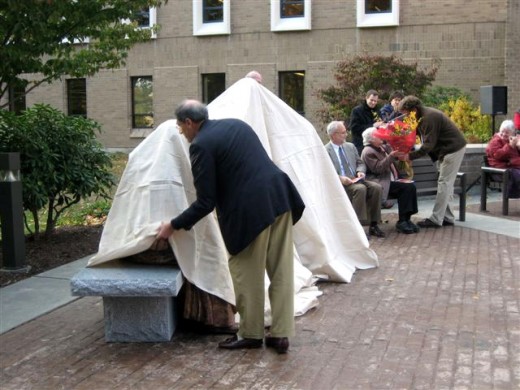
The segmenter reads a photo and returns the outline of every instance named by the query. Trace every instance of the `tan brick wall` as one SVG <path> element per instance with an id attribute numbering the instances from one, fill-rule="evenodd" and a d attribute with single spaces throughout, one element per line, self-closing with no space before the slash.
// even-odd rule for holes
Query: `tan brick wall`
<path id="1" fill-rule="evenodd" d="M 67 111 L 67 106 L 65 90 L 65 83 L 58 81 L 56 81 L 51 84 L 43 84 L 26 95 L 26 106 L 29 107 L 35 104 L 40 103 L 45 103 L 50 105 L 66 113 Z M 29 79 L 34 76 L 36 75 L 28 75 Z"/>
<path id="2" fill-rule="evenodd" d="M 508 92 L 508 118 L 512 118 L 514 111 L 520 109 L 520 1 L 516 0 L 508 0 L 508 22 L 506 28 L 506 45 L 505 76 L 505 85 L 509 85 Z"/>
<path id="3" fill-rule="evenodd" d="M 176 105 L 186 97 L 201 98 L 201 73 L 226 72 L 226 85 L 230 86 L 253 68 L 263 73 L 265 86 L 277 94 L 278 88 L 278 71 L 301 70 L 306 71 L 305 92 L 305 115 L 316 127 L 321 136 L 325 139 L 323 124 L 318 122 L 315 113 L 322 103 L 316 99 L 316 91 L 333 83 L 333 69 L 336 61 L 363 53 L 387 55 L 394 54 L 425 67 L 431 66 L 433 60 L 441 59 L 441 66 L 435 84 L 458 87 L 468 92 L 478 102 L 480 85 L 509 85 L 509 108 L 520 106 L 518 66 L 520 51 L 518 19 L 510 15 L 519 15 L 519 0 L 438 0 L 434 2 L 400 0 L 400 27 L 356 28 L 356 0 L 320 0 L 312 2 L 312 31 L 270 32 L 270 6 L 267 0 L 244 0 L 231 2 L 231 35 L 193 37 L 192 0 L 175 0 L 158 10 L 158 21 L 162 26 L 157 39 L 137 46 L 130 52 L 125 70 L 103 72 L 88 80 L 88 115 L 101 122 L 104 128 L 101 140 L 107 147 L 116 148 L 134 147 L 141 139 L 134 136 L 141 134 L 131 129 L 130 76 L 152 75 L 154 79 L 154 115 L 156 125 L 170 118 Z M 30 104 L 41 99 L 63 109 L 66 105 L 63 87 L 58 83 L 42 88 L 30 96 Z"/>

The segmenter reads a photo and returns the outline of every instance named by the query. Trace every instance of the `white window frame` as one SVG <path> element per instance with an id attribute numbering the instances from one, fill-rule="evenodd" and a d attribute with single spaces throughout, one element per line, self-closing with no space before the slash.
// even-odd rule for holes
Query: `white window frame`
<path id="1" fill-rule="evenodd" d="M 150 7 L 149 10 L 149 26 L 147 27 L 140 27 L 144 29 L 154 27 L 157 23 L 157 8 L 155 7 Z M 152 31 L 151 36 L 152 40 L 153 39 L 157 38 L 157 35 L 155 31 Z"/>
<path id="2" fill-rule="evenodd" d="M 149 7 L 149 25 L 144 27 L 138 27 L 138 29 L 150 29 L 157 24 L 157 8 L 155 7 Z M 157 36 L 157 35 L 155 31 L 151 31 L 151 38 L 156 40 Z M 123 23 L 130 24 L 130 19 L 125 19 L 124 18 Z"/>
<path id="3" fill-rule="evenodd" d="M 193 36 L 218 35 L 228 35 L 231 33 L 230 24 L 230 0 L 223 0 L 223 21 L 221 22 L 203 23 L 203 0 L 193 0 Z"/>
<path id="4" fill-rule="evenodd" d="M 76 45 L 85 44 L 89 43 L 90 41 L 89 37 L 86 37 L 82 39 L 74 38 L 73 43 L 74 44 Z M 70 43 L 69 39 L 67 38 L 63 38 L 62 41 L 62 43 Z"/>
<path id="5" fill-rule="evenodd" d="M 150 29 L 153 27 L 157 24 L 157 8 L 155 7 L 149 7 L 149 24 L 148 26 L 140 27 L 137 28 L 141 29 Z M 155 31 L 151 31 L 151 38 L 153 39 L 157 39 L 157 35 Z"/>
<path id="6" fill-rule="evenodd" d="M 394 26 L 399 26 L 399 0 L 392 0 L 392 13 L 387 13 L 367 14 L 365 11 L 365 0 L 357 0 L 357 27 L 371 27 Z"/>
<path id="7" fill-rule="evenodd" d="M 282 18 L 280 14 L 280 0 L 271 0 L 271 31 L 290 31 L 307 30 L 311 30 L 311 0 L 304 0 L 304 15 L 300 17 Z"/>

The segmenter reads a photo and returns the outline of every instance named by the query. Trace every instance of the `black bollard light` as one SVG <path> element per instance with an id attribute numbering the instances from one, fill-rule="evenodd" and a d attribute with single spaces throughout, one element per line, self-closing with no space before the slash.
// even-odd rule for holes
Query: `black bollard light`
<path id="1" fill-rule="evenodd" d="M 19 153 L 0 153 L 0 210 L 2 238 L 3 270 L 10 271 L 23 271 L 27 269 L 25 265 L 25 241 L 23 217 L 22 183 L 20 179 L 20 157 Z"/>

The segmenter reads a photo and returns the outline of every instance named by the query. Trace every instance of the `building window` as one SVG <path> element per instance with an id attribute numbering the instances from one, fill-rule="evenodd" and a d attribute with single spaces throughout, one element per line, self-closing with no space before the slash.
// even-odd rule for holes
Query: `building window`
<path id="1" fill-rule="evenodd" d="M 384 13 L 391 13 L 392 11 L 392 1 L 390 0 L 365 0 L 365 13 L 367 14 Z"/>
<path id="2" fill-rule="evenodd" d="M 150 8 L 146 7 L 137 12 L 137 13 L 135 17 L 135 21 L 136 21 L 139 28 L 149 28 L 150 26 Z"/>
<path id="3" fill-rule="evenodd" d="M 279 95 L 281 99 L 296 111 L 302 115 L 304 115 L 304 91 L 305 71 L 288 71 L 288 72 L 279 72 Z"/>
<path id="4" fill-rule="evenodd" d="M 230 0 L 193 0 L 193 34 L 196 36 L 230 34 Z"/>
<path id="5" fill-rule="evenodd" d="M 8 90 L 9 106 L 9 110 L 17 114 L 21 114 L 26 108 L 26 100 L 25 87 L 18 85 L 10 86 Z"/>
<path id="6" fill-rule="evenodd" d="M 307 30 L 311 30 L 311 0 L 271 0 L 271 31 L 286 31 Z"/>
<path id="7" fill-rule="evenodd" d="M 203 94 L 202 99 L 204 103 L 208 104 L 225 91 L 225 73 L 213 73 L 211 74 L 202 74 L 202 88 Z"/>
<path id="8" fill-rule="evenodd" d="M 132 128 L 152 128 L 154 124 L 153 103 L 153 84 L 151 76 L 131 77 L 132 91 Z"/>
<path id="9" fill-rule="evenodd" d="M 222 22 L 224 19 L 224 10 L 223 1 L 215 0 L 203 0 L 203 22 L 206 23 Z"/>
<path id="10" fill-rule="evenodd" d="M 156 21 L 157 17 L 156 8 L 154 7 L 144 7 L 135 15 L 133 20 L 137 23 L 138 28 L 143 29 L 147 29 L 151 28 L 156 25 Z M 152 38 L 156 38 L 156 33 L 152 31 Z"/>
<path id="11" fill-rule="evenodd" d="M 303 0 L 280 0 L 280 17 L 283 18 L 304 17 L 304 9 L 305 9 Z"/>
<path id="12" fill-rule="evenodd" d="M 393 26 L 399 26 L 399 0 L 357 0 L 357 27 L 370 27 Z"/>
<path id="13" fill-rule="evenodd" d="M 83 78 L 79 79 L 69 79 L 66 81 L 67 95 L 67 109 L 68 115 L 72 116 L 76 116 L 87 117 L 87 106 L 86 83 L 86 79 Z"/>

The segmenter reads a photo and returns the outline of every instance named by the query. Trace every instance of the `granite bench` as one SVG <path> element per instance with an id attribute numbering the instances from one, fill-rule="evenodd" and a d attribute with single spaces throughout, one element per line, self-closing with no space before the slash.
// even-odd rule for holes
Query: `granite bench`
<path id="1" fill-rule="evenodd" d="M 118 260 L 114 260 L 98 266 L 89 268 L 84 268 L 71 279 L 71 292 L 73 296 L 99 296 L 103 297 L 105 327 L 105 341 L 110 342 L 158 342 L 171 340 L 177 324 L 176 311 L 176 298 L 183 283 L 182 273 L 178 267 L 170 265 L 144 265 Z"/>

